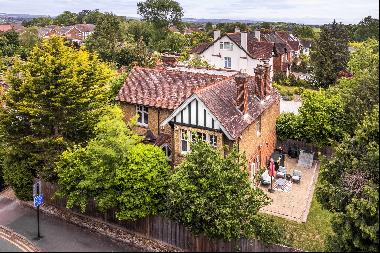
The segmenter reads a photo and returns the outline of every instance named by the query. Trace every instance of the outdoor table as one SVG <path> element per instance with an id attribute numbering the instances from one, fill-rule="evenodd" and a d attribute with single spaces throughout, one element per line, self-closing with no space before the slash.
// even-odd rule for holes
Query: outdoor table
<path id="1" fill-rule="evenodd" d="M 281 178 L 276 181 L 276 182 L 278 186 L 284 186 L 286 184 L 286 180 Z"/>

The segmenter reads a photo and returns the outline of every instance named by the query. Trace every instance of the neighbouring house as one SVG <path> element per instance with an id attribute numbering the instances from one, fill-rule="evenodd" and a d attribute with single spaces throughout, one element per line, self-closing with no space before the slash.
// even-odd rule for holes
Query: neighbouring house
<path id="1" fill-rule="evenodd" d="M 219 68 L 229 69 L 244 72 L 250 75 L 254 75 L 255 68 L 260 64 L 269 64 L 270 68 L 270 77 L 272 80 L 273 74 L 273 51 L 274 43 L 256 40 L 257 33 L 240 32 L 240 31 L 237 27 L 234 33 L 228 33 L 222 36 L 219 30 L 214 31 L 214 38 L 213 42 L 207 43 L 203 43 L 192 49 L 190 53 L 193 56 L 198 55 L 209 63 L 209 64 Z"/>
<path id="2" fill-rule="evenodd" d="M 94 31 L 95 27 L 95 25 L 91 24 L 75 24 L 77 25 L 65 26 L 55 26 L 55 25 L 43 27 L 39 29 L 39 36 L 43 38 L 49 37 L 53 35 L 59 35 L 69 40 L 71 40 L 79 44 L 83 43 L 84 40 Z"/>
<path id="3" fill-rule="evenodd" d="M 303 54 L 309 56 L 310 54 L 311 44 L 312 44 L 310 40 L 305 40 L 301 39 L 300 41 L 301 47 L 301 54 Z"/>
<path id="4" fill-rule="evenodd" d="M 227 152 L 222 147 L 236 144 L 240 152 L 245 152 L 248 161 L 247 168 L 249 174 L 252 178 L 261 166 L 265 166 L 276 145 L 276 129 L 275 124 L 280 112 L 280 97 L 278 91 L 272 87 L 269 64 L 255 66 L 254 76 L 232 70 L 196 68 L 177 65 L 174 59 L 164 55 L 162 64 L 153 69 L 138 67 L 133 68 L 125 81 L 116 98 L 123 110 L 126 122 L 138 114 L 137 126 L 133 126 L 139 134 L 145 137 L 145 141 L 162 147 L 173 166 L 178 165 L 190 151 L 190 143 L 196 136 L 208 142 L 222 153 Z"/>
<path id="5" fill-rule="evenodd" d="M 16 23 L 13 23 L 9 24 L 0 24 L 0 33 L 2 32 L 6 32 L 11 30 L 15 30 L 18 33 L 20 33 L 24 31 L 25 29 L 25 27 L 20 24 Z"/>
<path id="6" fill-rule="evenodd" d="M 291 69 L 292 63 L 294 58 L 299 56 L 301 47 L 298 39 L 294 36 L 286 32 L 268 31 L 255 31 L 258 35 L 255 37 L 260 38 L 260 41 L 272 42 L 274 45 L 273 68 L 275 73 L 284 73 L 287 77 L 291 73 Z"/>

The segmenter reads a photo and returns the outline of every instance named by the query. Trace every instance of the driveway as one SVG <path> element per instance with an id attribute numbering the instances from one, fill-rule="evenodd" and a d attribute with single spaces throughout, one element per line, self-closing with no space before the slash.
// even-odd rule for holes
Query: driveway
<path id="1" fill-rule="evenodd" d="M 58 252 L 62 251 L 81 252 L 102 252 L 124 252 L 141 251 L 120 242 L 114 241 L 107 237 L 100 235 L 53 217 L 47 216 L 41 213 L 40 214 L 40 233 L 42 238 L 36 241 L 37 231 L 37 226 L 36 211 L 27 207 L 23 206 L 15 200 L 6 198 L 0 195 L 0 225 L 5 226 L 22 235 L 35 244 L 44 251 L 51 251 Z M 0 251 L 10 251 L 12 246 L 9 243 L 0 241 Z"/>

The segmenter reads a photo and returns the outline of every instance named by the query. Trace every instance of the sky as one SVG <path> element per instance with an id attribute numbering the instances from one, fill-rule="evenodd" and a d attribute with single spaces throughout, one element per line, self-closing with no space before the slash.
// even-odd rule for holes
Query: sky
<path id="1" fill-rule="evenodd" d="M 260 21 L 280 21 L 310 24 L 319 24 L 330 23 L 334 18 L 339 22 L 347 23 L 357 23 L 365 17 L 371 15 L 372 17 L 379 18 L 379 0 L 276 0 L 177 0 L 183 8 L 185 18 L 229 19 L 244 19 Z M 112 12 L 118 15 L 130 17 L 139 17 L 137 13 L 137 5 L 138 0 L 0 0 L 0 13 L 17 14 L 33 14 L 54 16 L 59 14 L 66 10 L 78 12 L 84 9 L 97 9 Z"/>

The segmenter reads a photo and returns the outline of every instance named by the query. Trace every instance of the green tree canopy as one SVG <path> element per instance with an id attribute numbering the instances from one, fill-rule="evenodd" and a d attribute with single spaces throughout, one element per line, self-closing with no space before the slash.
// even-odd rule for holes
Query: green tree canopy
<path id="1" fill-rule="evenodd" d="M 67 26 L 69 25 L 73 25 L 77 23 L 77 14 L 69 11 L 64 11 L 64 12 L 56 17 L 55 18 L 53 22 L 54 24 L 59 25 L 63 25 Z"/>
<path id="2" fill-rule="evenodd" d="M 179 3 L 173 0 L 147 0 L 144 2 L 138 2 L 137 4 L 138 14 L 142 16 L 144 20 L 152 23 L 156 28 L 161 30 L 165 30 L 171 25 L 176 25 L 181 22 L 183 15 L 183 10 Z"/>
<path id="3" fill-rule="evenodd" d="M 328 87 L 336 82 L 339 72 L 346 69 L 347 63 L 349 59 L 348 42 L 348 37 L 344 25 L 336 23 L 335 21 L 331 24 L 322 26 L 318 39 L 313 44 L 313 49 L 311 53 L 311 62 L 315 84 L 317 87 Z"/>
<path id="4" fill-rule="evenodd" d="M 164 201 L 169 167 L 165 154 L 159 147 L 140 143 L 141 138 L 130 130 L 124 122 L 122 110 L 115 106 L 106 109 L 104 115 L 96 126 L 95 131 L 95 137 L 89 141 L 85 147 L 77 146 L 66 151 L 62 155 L 56 169 L 59 177 L 59 187 L 58 196 L 67 197 L 67 206 L 70 208 L 77 204 L 84 211 L 89 200 L 94 199 L 98 208 L 102 211 L 112 208 L 117 209 L 117 218 L 121 220 L 137 219 L 156 214 L 162 209 Z"/>
<path id="5" fill-rule="evenodd" d="M 235 238 L 248 237 L 254 235 L 257 231 L 255 230 L 257 218 L 256 214 L 260 208 L 270 203 L 270 200 L 262 190 L 258 188 L 252 188 L 246 170 L 246 161 L 244 157 L 238 153 L 237 149 L 233 148 L 229 154 L 224 158 L 219 151 L 211 147 L 208 143 L 198 140 L 192 144 L 191 151 L 186 158 L 176 169 L 169 182 L 168 199 L 167 211 L 169 216 L 175 220 L 187 226 L 195 233 L 204 233 L 211 237 L 230 239 Z"/>
<path id="6" fill-rule="evenodd" d="M 93 128 L 101 113 L 100 109 L 107 102 L 108 81 L 112 75 L 111 70 L 95 56 L 85 51 L 65 46 L 63 39 L 54 37 L 33 48 L 26 62 L 17 60 L 12 68 L 7 74 L 6 78 L 10 88 L 5 96 L 6 108 L 1 108 L 0 123 L 4 130 L 4 140 L 7 145 L 7 153 L 5 159 L 5 175 L 9 184 L 13 186 L 18 196 L 23 199 L 31 198 L 31 188 L 24 187 L 20 188 L 15 185 L 19 184 L 29 185 L 32 181 L 32 176 L 41 176 L 48 180 L 52 180 L 56 177 L 53 171 L 54 163 L 61 152 L 74 143 L 81 143 L 86 141 L 92 136 Z"/>
<path id="7" fill-rule="evenodd" d="M 335 212 L 337 218 L 333 220 L 333 228 L 336 234 L 330 238 L 329 243 L 330 250 L 339 251 L 359 252 L 366 251 L 378 251 L 379 243 L 379 210 L 378 206 L 379 196 L 379 107 L 375 106 L 371 113 L 366 115 L 363 121 L 356 130 L 353 137 L 346 136 L 342 143 L 338 146 L 332 159 L 323 163 L 321 167 L 320 179 L 320 183 L 317 189 L 317 197 L 324 207 Z"/>

